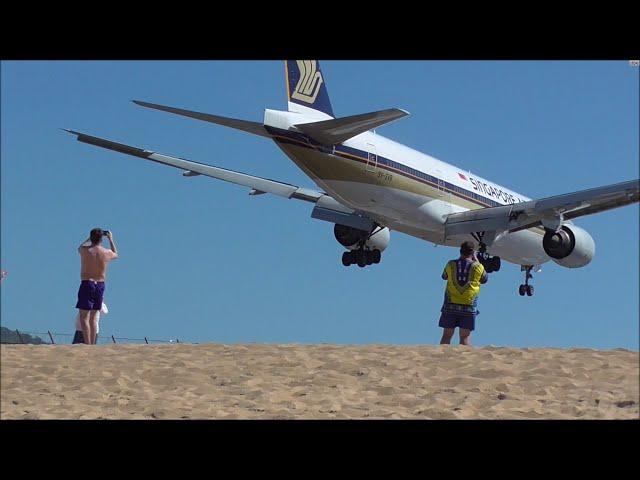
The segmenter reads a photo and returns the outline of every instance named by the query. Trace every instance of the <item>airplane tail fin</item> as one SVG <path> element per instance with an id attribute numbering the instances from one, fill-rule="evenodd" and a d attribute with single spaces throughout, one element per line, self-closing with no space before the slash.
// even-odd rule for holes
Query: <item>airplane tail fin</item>
<path id="1" fill-rule="evenodd" d="M 285 60 L 285 70 L 287 81 L 288 111 L 302 113 L 324 119 L 335 118 L 319 62 L 316 60 Z"/>

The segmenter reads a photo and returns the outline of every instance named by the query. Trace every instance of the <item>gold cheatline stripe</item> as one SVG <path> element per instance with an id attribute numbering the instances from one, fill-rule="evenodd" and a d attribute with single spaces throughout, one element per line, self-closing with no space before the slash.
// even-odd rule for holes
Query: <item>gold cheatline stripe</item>
<path id="1" fill-rule="evenodd" d="M 378 168 L 385 169 L 394 172 L 396 172 L 408 178 L 418 181 L 418 183 L 425 183 L 436 188 L 436 189 L 440 190 L 439 184 L 427 180 L 413 174 L 394 167 L 376 162 Z M 461 193 L 452 190 L 443 186 L 443 191 L 445 191 L 456 196 L 462 197 L 477 206 L 491 207 L 493 206 L 482 202 L 482 201 Z M 343 157 L 350 157 L 362 162 L 368 163 L 369 159 L 346 152 L 339 151 L 335 150 L 333 154 Z M 277 137 L 293 141 L 309 148 L 308 144 L 288 137 L 277 136 Z"/>
<path id="2" fill-rule="evenodd" d="M 392 188 L 411 193 L 425 196 L 429 198 L 436 198 L 426 192 L 428 192 L 424 187 L 428 187 L 440 191 L 439 186 L 434 183 L 390 166 L 378 164 L 379 168 L 393 172 L 397 172 L 406 181 L 411 181 L 421 186 L 422 188 L 412 191 L 398 184 L 390 185 L 382 185 L 378 182 L 373 181 L 367 182 L 363 182 L 354 177 L 345 177 L 327 178 L 317 174 L 313 166 L 313 160 L 308 157 L 302 163 L 314 176 L 320 180 L 327 181 L 333 180 L 352 181 L 355 183 L 371 184 L 383 187 Z M 455 201 L 450 201 L 454 205 L 472 210 L 492 207 L 485 204 L 479 205 L 479 201 L 458 192 L 446 188 L 446 192 L 451 194 L 451 200 L 460 200 L 471 205 L 473 208 Z M 318 151 L 314 149 L 307 143 L 292 138 L 278 135 L 273 136 L 298 144 L 307 150 L 317 155 L 328 155 L 327 153 Z M 348 156 L 352 158 L 357 162 L 366 164 L 369 160 L 346 152 L 335 151 L 335 156 L 349 160 Z M 546 232 L 540 227 L 532 227 L 526 230 L 543 235 Z"/>
<path id="3" fill-rule="evenodd" d="M 438 184 L 426 180 L 412 174 L 393 167 L 377 163 L 376 168 L 386 169 L 397 173 L 406 178 L 417 181 L 422 184 L 425 183 L 439 190 Z M 351 157 L 361 163 L 368 163 L 368 159 L 345 152 L 337 151 L 334 150 L 334 155 L 344 158 Z M 317 151 L 306 143 L 292 138 L 279 135 L 274 135 L 274 137 L 281 138 L 285 140 L 297 143 L 310 150 Z M 463 195 L 467 199 L 471 202 L 479 202 L 479 201 Z M 444 189 L 450 193 L 459 194 L 449 189 Z M 323 151 L 318 153 L 326 154 Z M 486 206 L 486 203 L 481 205 Z M 323 177 L 317 177 L 321 179 Z"/>
<path id="4" fill-rule="evenodd" d="M 326 181 L 333 180 L 352 181 L 358 183 L 363 183 L 393 188 L 411 193 L 433 198 L 438 198 L 440 191 L 435 183 L 424 181 L 413 175 L 399 171 L 391 184 L 378 181 L 372 172 L 365 172 L 364 168 L 359 168 L 360 164 L 365 164 L 364 160 L 350 154 L 344 154 L 355 159 L 353 161 L 340 155 L 336 155 L 331 158 L 326 158 L 324 153 L 309 149 L 307 145 L 301 146 L 282 143 L 281 147 L 286 150 L 304 148 L 304 157 L 294 153 L 294 159 L 298 159 L 297 163 L 309 170 L 313 177 Z M 483 208 L 470 199 L 453 197 L 465 204 L 454 203 L 464 208 L 474 209 Z M 398 171 L 391 166 L 388 170 L 381 167 L 380 170 L 394 173 Z"/>

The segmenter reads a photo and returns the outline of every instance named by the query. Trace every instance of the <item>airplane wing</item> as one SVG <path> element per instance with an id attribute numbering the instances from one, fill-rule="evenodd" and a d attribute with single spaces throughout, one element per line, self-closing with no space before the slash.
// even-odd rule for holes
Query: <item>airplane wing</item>
<path id="1" fill-rule="evenodd" d="M 316 204 L 312 213 L 312 218 L 339 223 L 356 228 L 367 230 L 373 227 L 373 221 L 346 207 L 325 193 L 235 171 L 208 165 L 162 154 L 115 142 L 68 129 L 64 130 L 77 136 L 77 140 L 81 142 L 178 168 L 183 170 L 183 175 L 187 177 L 202 175 L 251 188 L 249 195 L 258 195 L 268 193 L 290 199 L 304 200 Z"/>
<path id="2" fill-rule="evenodd" d="M 467 211 L 448 215 L 445 224 L 445 237 L 462 234 L 478 232 L 494 232 L 498 235 L 513 232 L 538 226 L 542 226 L 555 230 L 565 221 L 635 203 L 640 200 L 640 180 L 632 180 L 616 184 L 535 200 L 508 205 Z"/>

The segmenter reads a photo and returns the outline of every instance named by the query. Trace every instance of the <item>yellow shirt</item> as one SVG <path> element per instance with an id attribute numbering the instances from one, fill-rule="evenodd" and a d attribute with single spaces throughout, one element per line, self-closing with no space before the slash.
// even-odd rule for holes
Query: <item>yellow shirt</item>
<path id="1" fill-rule="evenodd" d="M 470 306 L 475 305 L 477 297 L 480 291 L 480 285 L 481 281 L 485 275 L 485 270 L 482 264 L 476 261 L 470 265 L 466 276 L 463 270 L 469 262 L 460 262 L 457 260 L 451 260 L 446 265 L 444 271 L 447 277 L 447 284 L 446 291 L 447 303 Z M 459 278 L 466 279 L 466 283 L 460 285 Z M 460 273 L 457 268 L 461 269 Z"/>

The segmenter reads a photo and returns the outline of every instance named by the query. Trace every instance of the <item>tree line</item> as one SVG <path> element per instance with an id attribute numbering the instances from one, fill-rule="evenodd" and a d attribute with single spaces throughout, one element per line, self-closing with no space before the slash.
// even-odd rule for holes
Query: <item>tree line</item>
<path id="1" fill-rule="evenodd" d="M 20 332 L 20 336 L 15 330 L 11 330 L 5 327 L 0 327 L 0 343 L 8 343 L 41 344 L 49 343 L 50 342 L 45 342 L 42 338 L 24 333 Z"/>

